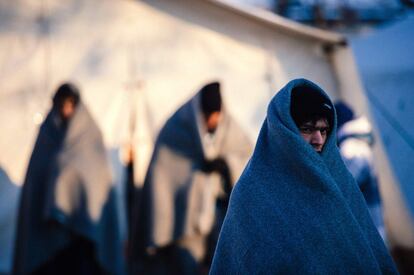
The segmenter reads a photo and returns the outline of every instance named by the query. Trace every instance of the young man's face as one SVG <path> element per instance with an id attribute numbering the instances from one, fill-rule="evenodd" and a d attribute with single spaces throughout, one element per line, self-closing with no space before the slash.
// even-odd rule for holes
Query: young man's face
<path id="1" fill-rule="evenodd" d="M 221 113 L 218 111 L 216 111 L 210 114 L 206 117 L 205 117 L 207 129 L 209 133 L 214 133 L 219 124 L 220 118 Z"/>
<path id="2" fill-rule="evenodd" d="M 63 120 L 69 121 L 68 120 L 74 115 L 76 106 L 75 107 L 75 102 L 74 100 L 70 98 L 65 98 L 61 104 L 60 109 L 60 114 Z"/>
<path id="3" fill-rule="evenodd" d="M 319 119 L 306 121 L 299 126 L 300 133 L 304 140 L 312 146 L 317 152 L 321 152 L 326 141 L 328 135 L 329 129 L 329 124 L 326 118 L 320 118 Z"/>

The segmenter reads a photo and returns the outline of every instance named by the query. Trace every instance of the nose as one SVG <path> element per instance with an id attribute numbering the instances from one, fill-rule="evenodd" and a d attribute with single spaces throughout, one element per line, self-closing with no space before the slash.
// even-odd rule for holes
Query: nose
<path id="1" fill-rule="evenodd" d="M 317 130 L 313 132 L 312 135 L 311 141 L 312 145 L 317 145 L 319 146 L 323 144 L 323 138 L 320 130 Z"/>

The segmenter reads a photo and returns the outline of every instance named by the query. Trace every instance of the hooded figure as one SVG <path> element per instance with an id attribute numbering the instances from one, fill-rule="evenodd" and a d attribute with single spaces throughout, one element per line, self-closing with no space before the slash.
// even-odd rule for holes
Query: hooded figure
<path id="1" fill-rule="evenodd" d="M 365 202 L 355 182 L 343 163 L 336 145 L 336 116 L 332 103 L 322 89 L 310 81 L 303 79 L 298 79 L 290 82 L 273 98 L 269 105 L 266 118 L 262 126 L 253 155 L 235 187 L 231 195 L 229 208 L 220 235 L 210 274 L 396 274 L 397 272 L 384 244 L 370 218 Z M 330 130 L 320 153 L 304 139 L 292 115 L 297 112 L 291 108 L 301 96 L 313 98 L 308 104 L 317 103 L 332 111 L 326 116 L 331 118 Z"/>
<path id="2" fill-rule="evenodd" d="M 343 123 L 338 129 L 338 144 L 340 152 L 346 166 L 355 179 L 365 199 L 372 218 L 374 223 L 383 239 L 386 240 L 384 224 L 382 215 L 381 202 L 381 198 L 374 163 L 372 148 L 374 141 L 373 131 L 370 123 L 365 116 L 354 118 L 352 110 L 345 104 L 341 102 L 335 105 L 338 117 L 342 119 Z M 351 116 L 347 115 L 350 112 Z"/>
<path id="3" fill-rule="evenodd" d="M 71 84 L 63 84 L 58 90 L 53 101 L 53 107 L 41 126 L 29 164 L 21 195 L 16 240 L 13 274 L 123 274 L 122 252 L 111 177 L 110 168 L 100 130 L 81 101 L 77 88 Z"/>
<path id="4" fill-rule="evenodd" d="M 218 234 L 227 206 L 228 197 L 232 187 L 238 178 L 250 155 L 252 147 L 250 141 L 240 127 L 226 111 L 222 103 L 219 83 L 215 82 L 207 85 L 190 100 L 178 109 L 166 123 L 159 133 L 144 184 L 138 218 L 134 222 L 136 228 L 133 233 L 132 244 L 135 253 L 144 258 L 144 274 L 170 274 L 175 272 L 179 274 L 197 274 L 202 262 L 212 258 Z"/>

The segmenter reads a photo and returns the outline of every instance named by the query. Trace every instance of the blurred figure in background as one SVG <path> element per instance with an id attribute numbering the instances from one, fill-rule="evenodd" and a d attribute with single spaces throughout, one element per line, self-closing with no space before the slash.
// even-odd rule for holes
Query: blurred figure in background
<path id="1" fill-rule="evenodd" d="M 376 174 L 373 161 L 372 147 L 374 138 L 371 125 L 366 117 L 355 118 L 352 109 L 346 104 L 342 102 L 336 102 L 335 107 L 337 112 L 338 122 L 338 131 L 337 135 L 340 152 L 345 164 L 355 179 L 358 184 L 360 189 L 363 194 L 369 209 L 372 218 L 382 238 L 386 241 L 386 237 L 383 218 L 382 214 L 380 193 Z"/>
<path id="2" fill-rule="evenodd" d="M 135 261 L 142 259 L 142 270 L 135 269 L 131 273 L 156 274 L 198 274 L 207 272 L 226 210 L 230 193 L 233 185 L 238 178 L 250 155 L 252 146 L 246 134 L 226 111 L 223 105 L 219 83 L 215 82 L 205 86 L 191 99 L 175 112 L 159 133 L 144 184 L 140 207 L 137 211 L 132 241 Z"/>
<path id="3" fill-rule="evenodd" d="M 52 109 L 41 126 L 29 164 L 21 195 L 16 242 L 13 274 L 123 274 L 122 253 L 112 183 L 110 168 L 100 130 L 82 102 L 77 88 L 72 84 L 67 83 L 60 86 L 54 96 Z"/>

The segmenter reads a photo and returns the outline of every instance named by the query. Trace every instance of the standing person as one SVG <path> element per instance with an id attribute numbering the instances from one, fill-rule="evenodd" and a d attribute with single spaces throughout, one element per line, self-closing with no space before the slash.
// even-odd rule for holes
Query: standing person
<path id="1" fill-rule="evenodd" d="M 29 164 L 21 195 L 16 242 L 13 274 L 122 274 L 123 270 L 121 246 L 110 169 L 100 130 L 82 102 L 77 88 L 73 84 L 67 83 L 60 86 L 54 96 L 52 109 L 41 126 Z"/>
<path id="2" fill-rule="evenodd" d="M 386 240 L 385 230 L 384 225 L 381 207 L 381 198 L 375 169 L 374 165 L 373 154 L 371 147 L 373 146 L 374 138 L 371 125 L 366 117 L 355 118 L 353 112 L 349 106 L 342 102 L 335 103 L 338 119 L 338 144 L 340 152 L 346 166 L 353 176 L 357 183 L 365 199 L 373 221 L 382 238 Z"/>
<path id="3" fill-rule="evenodd" d="M 252 157 L 232 192 L 229 208 L 221 231 L 210 274 L 397 274 L 392 260 L 370 217 L 363 198 L 355 182 L 343 163 L 336 145 L 336 116 L 333 105 L 323 90 L 315 84 L 305 79 L 297 79 L 288 83 L 271 101 Z"/>
<path id="4" fill-rule="evenodd" d="M 228 196 L 234 183 L 240 174 L 251 152 L 251 144 L 244 132 L 226 111 L 222 102 L 219 83 L 215 82 L 202 87 L 201 91 L 176 111 L 166 123 L 159 133 L 144 184 L 141 201 L 140 216 L 136 220 L 133 241 L 134 249 L 144 261 L 144 274 L 199 274 L 203 269 L 203 263 L 209 262 L 227 205 Z"/>

